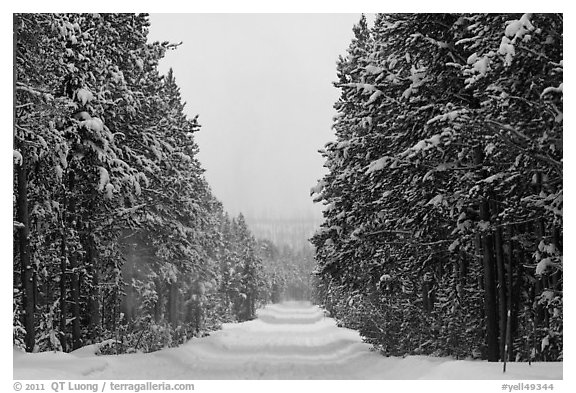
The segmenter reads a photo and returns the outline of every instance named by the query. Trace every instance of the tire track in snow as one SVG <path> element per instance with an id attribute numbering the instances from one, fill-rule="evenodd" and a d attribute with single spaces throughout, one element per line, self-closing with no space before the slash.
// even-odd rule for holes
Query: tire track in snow
<path id="1" fill-rule="evenodd" d="M 380 356 L 370 350 L 371 346 L 363 343 L 357 331 L 337 327 L 335 320 L 326 317 L 321 309 L 306 302 L 287 302 L 280 304 L 269 305 L 257 311 L 257 319 L 241 323 L 225 324 L 222 329 L 206 337 L 194 339 L 178 348 L 168 349 L 145 355 L 148 364 L 138 366 L 134 357 L 124 359 L 135 361 L 125 362 L 118 357 L 109 359 L 109 366 L 104 370 L 90 374 L 90 378 L 112 378 L 122 375 L 150 378 L 209 379 L 355 379 L 357 370 L 365 370 Z"/>
<path id="2" fill-rule="evenodd" d="M 190 378 L 211 379 L 269 379 L 352 378 L 350 363 L 357 363 L 362 357 L 378 355 L 370 352 L 370 345 L 362 343 L 358 333 L 352 330 L 337 327 L 333 319 L 325 317 L 322 310 L 306 302 L 290 302 L 288 303 L 269 305 L 257 311 L 258 319 L 238 324 L 226 324 L 221 331 L 214 332 L 211 336 L 194 340 L 174 351 L 163 351 L 159 356 L 170 358 L 190 369 Z"/>
<path id="3" fill-rule="evenodd" d="M 323 311 L 309 303 L 285 303 L 267 306 L 258 311 L 258 318 L 248 322 L 224 325 L 222 330 L 215 332 L 210 336 L 191 340 L 185 345 L 152 353 L 98 356 L 91 354 L 94 350 L 87 347 L 69 354 L 59 353 L 46 353 L 30 354 L 13 351 L 14 377 L 18 379 L 51 379 L 56 378 L 114 380 L 141 380 L 272 379 L 276 380 L 293 379 L 489 379 L 521 380 L 530 379 L 562 379 L 562 363 L 509 363 L 507 374 L 502 373 L 500 364 L 481 361 L 471 361 L 423 356 L 385 357 L 371 350 L 371 346 L 363 342 L 357 331 L 338 327 L 333 319 L 324 317 Z"/>

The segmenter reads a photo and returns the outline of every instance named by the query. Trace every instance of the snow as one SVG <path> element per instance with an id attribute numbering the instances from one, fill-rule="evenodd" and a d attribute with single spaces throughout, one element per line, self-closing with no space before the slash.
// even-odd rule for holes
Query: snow
<path id="1" fill-rule="evenodd" d="M 98 167 L 99 173 L 99 183 L 97 187 L 98 191 L 103 191 L 105 186 L 110 182 L 109 174 L 107 170 L 103 167 Z"/>
<path id="2" fill-rule="evenodd" d="M 444 200 L 444 196 L 442 194 L 438 194 L 429 201 L 428 201 L 427 205 L 439 206 L 439 205 L 443 204 Z"/>
<path id="3" fill-rule="evenodd" d="M 321 193 L 326 183 L 323 179 L 319 179 L 321 180 L 318 180 L 317 185 L 310 188 L 310 196 Z"/>
<path id="4" fill-rule="evenodd" d="M 63 170 L 61 166 L 57 164 L 54 168 L 55 172 L 56 178 L 59 182 L 61 182 L 63 177 Z"/>
<path id="5" fill-rule="evenodd" d="M 441 140 L 441 135 L 437 134 L 435 134 L 427 140 L 428 142 L 432 144 L 432 146 L 437 146 L 440 144 Z"/>
<path id="6" fill-rule="evenodd" d="M 536 30 L 535 29 L 530 20 L 531 14 L 525 14 L 518 20 L 510 21 L 506 27 L 505 34 L 502 38 L 498 53 L 505 57 L 504 62 L 505 66 L 510 66 L 515 55 L 515 49 L 514 45 L 518 39 L 524 40 L 525 41 L 530 40 L 530 36 L 526 33 Z"/>
<path id="7" fill-rule="evenodd" d="M 448 43 L 442 41 L 438 41 L 430 37 L 424 37 L 426 41 L 438 46 L 438 47 L 442 49 L 446 49 L 450 47 L 449 46 Z"/>
<path id="8" fill-rule="evenodd" d="M 95 117 L 88 120 L 85 120 L 80 123 L 83 126 L 87 129 L 93 131 L 98 132 L 102 132 L 104 128 L 104 125 L 101 119 Z"/>
<path id="9" fill-rule="evenodd" d="M 371 95 L 367 103 L 365 104 L 368 105 L 374 103 L 378 98 L 379 97 L 383 94 L 381 91 L 377 90 Z"/>
<path id="10" fill-rule="evenodd" d="M 504 173 L 499 173 L 492 175 L 482 180 L 482 182 L 487 183 L 491 183 L 504 177 Z"/>
<path id="11" fill-rule="evenodd" d="M 411 88 L 414 89 L 420 87 L 424 82 L 426 76 L 427 68 L 428 67 L 421 67 L 417 69 L 414 65 L 412 65 L 411 70 L 411 76 L 407 77 L 412 81 Z"/>
<path id="12" fill-rule="evenodd" d="M 99 343 L 88 345 L 87 345 L 76 350 L 71 352 L 72 355 L 79 357 L 88 357 L 93 356 L 99 353 L 100 349 L 105 346 L 113 343 L 118 341 L 113 339 L 109 339 Z"/>
<path id="13" fill-rule="evenodd" d="M 362 88 L 364 93 L 370 93 L 374 92 L 378 90 L 374 85 L 365 83 L 344 83 L 346 84 L 342 84 L 342 86 L 347 87 L 351 87 L 356 88 L 357 92 L 358 91 Z"/>
<path id="14" fill-rule="evenodd" d="M 473 66 L 474 71 L 478 72 L 481 75 L 485 75 L 488 69 L 489 63 L 490 63 L 490 59 L 486 56 L 484 56 L 476 61 Z"/>
<path id="15" fill-rule="evenodd" d="M 541 240 L 539 244 L 538 245 L 538 250 L 550 254 L 556 254 L 558 251 L 557 247 L 552 243 L 548 243 L 544 240 Z"/>
<path id="16" fill-rule="evenodd" d="M 113 197 L 114 187 L 111 183 L 107 183 L 105 187 L 106 196 L 108 199 L 112 199 Z"/>
<path id="17" fill-rule="evenodd" d="M 454 67 L 460 69 L 463 67 L 461 64 L 453 62 L 446 62 L 445 65 L 450 67 Z"/>
<path id="18" fill-rule="evenodd" d="M 93 93 L 88 90 L 83 88 L 80 88 L 76 93 L 78 100 L 83 104 L 81 105 L 85 105 L 94 99 Z"/>
<path id="19" fill-rule="evenodd" d="M 466 63 L 472 67 L 464 70 L 463 73 L 465 75 L 473 75 L 465 80 L 466 85 L 470 85 L 474 83 L 478 80 L 486 75 L 489 69 L 490 63 L 490 58 L 493 54 L 493 52 L 487 53 L 489 54 L 480 57 L 476 52 L 469 56 Z"/>
<path id="20" fill-rule="evenodd" d="M 461 45 L 470 42 L 474 42 L 482 38 L 481 34 L 476 36 L 472 37 L 464 38 L 455 42 L 455 46 Z"/>
<path id="21" fill-rule="evenodd" d="M 361 123 L 363 127 L 368 128 L 372 126 L 373 122 L 373 118 L 371 116 L 367 116 L 362 118 Z M 378 94 L 378 97 L 381 93 L 382 92 L 377 92 L 373 94 L 370 99 L 371 100 L 374 95 Z M 371 103 L 370 101 L 369 103 Z"/>
<path id="22" fill-rule="evenodd" d="M 451 253 L 452 252 L 460 245 L 460 241 L 459 239 L 455 239 L 450 245 L 448 249 Z"/>
<path id="23" fill-rule="evenodd" d="M 543 274 L 549 269 L 551 269 L 557 266 L 550 258 L 545 258 L 541 260 L 537 264 L 536 268 L 535 273 L 536 276 L 539 276 Z"/>
<path id="24" fill-rule="evenodd" d="M 513 41 L 517 38 L 521 38 L 527 33 L 534 30 L 534 27 L 530 21 L 531 14 L 525 14 L 518 20 L 514 20 L 510 22 L 507 26 L 505 30 L 505 35 L 509 37 L 513 37 Z"/>
<path id="25" fill-rule="evenodd" d="M 449 136 L 450 134 L 446 132 L 441 133 L 443 134 L 436 134 L 427 139 L 421 140 L 411 147 L 400 153 L 400 157 L 405 157 L 412 158 L 420 152 L 429 150 L 439 146 L 441 142 L 441 138 L 444 136 Z M 444 115 L 440 115 L 428 121 L 428 124 L 440 120 L 455 119 L 458 114 L 463 113 L 463 111 L 455 111 Z"/>
<path id="26" fill-rule="evenodd" d="M 365 69 L 369 74 L 376 75 L 382 73 L 384 70 L 384 68 L 372 65 L 369 65 L 365 67 Z"/>
<path id="27" fill-rule="evenodd" d="M 478 57 L 477 53 L 475 52 L 469 56 L 467 60 L 467 64 L 471 65 L 477 61 Z"/>
<path id="28" fill-rule="evenodd" d="M 522 23 L 518 20 L 514 20 L 507 26 L 505 32 L 506 36 L 512 37 L 516 35 L 517 33 L 521 31 L 522 27 Z"/>
<path id="29" fill-rule="evenodd" d="M 196 338 L 177 348 L 165 349 L 154 353 L 98 356 L 94 355 L 96 346 L 89 346 L 69 354 L 57 352 L 26 353 L 13 349 L 13 379 L 93 379 L 189 380 L 282 379 L 443 379 L 466 380 L 475 379 L 529 380 L 562 379 L 562 363 L 509 363 L 505 375 L 500 363 L 422 356 L 386 357 L 371 349 L 371 345 L 364 343 L 357 331 L 337 327 L 335 320 L 327 317 L 323 309 L 306 302 L 288 302 L 266 306 L 259 310 L 257 319 L 243 323 L 223 325 L 223 329 L 203 338 Z"/>
<path id="30" fill-rule="evenodd" d="M 379 159 L 375 160 L 370 163 L 368 168 L 365 174 L 369 174 L 384 169 L 388 163 L 390 159 L 390 157 L 386 156 Z"/>
<path id="31" fill-rule="evenodd" d="M 391 280 L 391 276 L 388 274 L 384 274 L 380 277 L 379 282 L 381 283 L 386 282 Z"/>
<path id="32" fill-rule="evenodd" d="M 563 83 L 560 83 L 558 87 L 554 87 L 552 86 L 545 88 L 541 94 L 541 97 L 549 93 L 563 93 Z"/>
<path id="33" fill-rule="evenodd" d="M 20 152 L 19 151 L 14 149 L 13 152 L 13 156 L 14 164 L 17 165 L 21 165 L 23 161 L 23 158 Z"/>
<path id="34" fill-rule="evenodd" d="M 487 144 L 484 150 L 486 155 L 491 155 L 494 150 L 496 149 L 496 145 L 493 143 L 491 142 Z"/>
<path id="35" fill-rule="evenodd" d="M 438 121 L 453 121 L 461 115 L 467 113 L 468 111 L 464 109 L 460 109 L 462 110 L 454 110 L 444 114 L 438 115 L 428 120 L 426 124 L 430 124 L 434 123 Z M 439 141 L 439 137 L 441 136 L 438 136 L 438 143 Z"/>
<path id="36" fill-rule="evenodd" d="M 501 42 L 498 52 L 501 55 L 505 56 L 504 64 L 507 66 L 511 66 L 512 60 L 515 54 L 515 48 L 508 37 L 504 36 L 503 35 Z"/>
<path id="37" fill-rule="evenodd" d="M 555 295 L 554 291 L 550 290 L 544 290 L 540 296 L 539 295 L 540 300 L 546 301 L 545 302 L 545 303 L 549 303 L 550 302 L 554 299 Z"/>

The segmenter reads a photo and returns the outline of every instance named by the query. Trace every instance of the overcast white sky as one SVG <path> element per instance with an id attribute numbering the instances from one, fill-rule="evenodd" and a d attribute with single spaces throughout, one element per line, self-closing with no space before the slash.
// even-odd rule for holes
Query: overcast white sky
<path id="1" fill-rule="evenodd" d="M 200 148 L 199 159 L 207 171 L 206 176 L 215 194 L 224 204 L 226 210 L 233 214 L 243 212 L 249 217 L 269 216 L 278 218 L 320 216 L 320 206 L 312 204 L 308 191 L 324 173 L 323 160 L 317 150 L 334 137 L 331 129 L 334 103 L 340 94 L 331 84 L 336 78 L 336 61 L 339 54 L 344 54 L 352 37 L 352 27 L 360 19 L 360 14 L 151 14 L 150 40 L 184 42 L 176 51 L 169 52 L 161 65 L 162 73 L 172 67 L 190 116 L 198 115 L 202 127 L 196 138 Z"/>

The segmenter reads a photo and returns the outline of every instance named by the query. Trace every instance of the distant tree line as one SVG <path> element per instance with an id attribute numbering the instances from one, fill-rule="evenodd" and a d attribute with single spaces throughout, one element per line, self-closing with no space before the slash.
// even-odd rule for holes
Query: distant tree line
<path id="1" fill-rule="evenodd" d="M 359 329 L 363 336 L 387 355 L 428 354 L 500 360 L 563 360 L 563 162 L 563 15 L 555 14 L 378 14 L 371 29 L 363 16 L 356 26 L 347 54 L 338 60 L 336 85 L 341 92 L 334 124 L 336 139 L 322 150 L 328 174 L 312 189 L 315 200 L 325 205 L 324 222 L 311 240 L 316 247 L 317 277 L 316 297 L 343 325 Z"/>
<path id="2" fill-rule="evenodd" d="M 313 298 L 313 272 L 315 265 L 313 248 L 308 244 L 303 243 L 299 248 L 293 245 L 284 244 L 278 245 L 267 239 L 259 239 L 257 243 L 259 256 L 261 257 L 265 273 L 268 280 L 269 288 L 265 292 L 269 294 L 269 301 L 275 303 L 286 301 L 311 301 Z"/>
<path id="3" fill-rule="evenodd" d="M 13 174 L 14 258 L 13 336 L 15 345 L 29 350 L 73 350 L 91 343 L 108 342 L 110 352 L 150 351 L 174 345 L 217 328 L 223 322 L 253 319 L 256 307 L 270 297 L 268 280 L 255 241 L 242 216 L 230 218 L 211 192 L 197 158 L 198 149 L 193 135 L 200 128 L 196 119 L 186 118 L 178 87 L 171 71 L 164 77 L 157 70 L 159 61 L 175 44 L 147 42 L 149 22 L 146 14 L 15 14 L 14 19 L 14 170 Z"/>

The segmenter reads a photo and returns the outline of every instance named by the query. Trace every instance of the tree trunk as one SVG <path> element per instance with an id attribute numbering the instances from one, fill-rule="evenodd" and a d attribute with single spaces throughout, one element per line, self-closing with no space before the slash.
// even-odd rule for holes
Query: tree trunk
<path id="1" fill-rule="evenodd" d="M 482 237 L 480 233 L 478 233 L 474 236 L 474 240 L 475 250 L 476 254 L 475 255 L 482 264 Z M 477 284 L 479 289 L 483 292 L 484 290 L 485 285 L 484 280 L 484 276 L 482 275 L 478 275 L 477 278 Z"/>
<path id="2" fill-rule="evenodd" d="M 193 288 L 193 295 L 195 296 L 195 300 L 190 302 L 193 308 L 192 309 L 193 314 L 192 314 L 195 325 L 195 331 L 197 334 L 203 329 L 204 315 L 203 306 L 203 302 L 204 288 L 199 281 L 195 281 Z"/>
<path id="3" fill-rule="evenodd" d="M 496 295 L 493 248 L 493 238 L 492 234 L 485 234 L 482 238 L 482 247 L 484 280 L 486 327 L 487 360 L 493 362 L 498 361 L 499 355 L 498 332 Z M 480 206 L 480 211 L 481 219 L 487 221 L 490 219 L 488 204 L 484 200 Z"/>
<path id="4" fill-rule="evenodd" d="M 66 279 L 67 261 L 65 247 L 65 241 L 63 238 L 62 243 L 63 252 L 62 250 L 60 265 L 60 279 L 59 283 L 60 291 L 60 322 L 59 320 L 60 340 L 63 352 L 67 352 L 66 332 L 67 330 L 66 326 L 67 312 L 67 301 Z"/>
<path id="5" fill-rule="evenodd" d="M 484 295 L 486 326 L 487 361 L 496 362 L 499 358 L 498 329 L 497 312 L 495 280 L 494 256 L 493 253 L 494 247 L 492 234 L 488 232 L 481 236 L 482 255 L 484 278 Z M 479 208 L 481 221 L 490 222 L 491 218 L 489 204 L 486 198 L 481 198 Z M 482 165 L 484 162 L 484 154 L 481 146 L 477 145 L 474 149 L 474 160 L 476 165 Z M 484 178 L 486 174 L 482 169 L 480 177 Z"/>
<path id="6" fill-rule="evenodd" d="M 546 287 L 545 283 L 545 279 L 542 277 L 536 277 L 535 286 L 534 296 L 535 312 L 535 323 L 536 327 L 535 330 L 541 326 L 545 321 L 545 310 L 543 306 L 538 302 L 536 300 L 542 293 Z M 534 231 L 537 238 L 537 245 L 541 242 L 545 235 L 545 224 L 543 218 L 539 217 L 536 221 Z M 542 190 L 542 172 L 536 172 L 536 181 L 534 194 L 539 194 Z M 537 354 L 539 349 L 535 344 L 536 352 Z M 546 329 L 549 326 L 545 325 Z"/>
<path id="7" fill-rule="evenodd" d="M 23 315 L 23 325 L 26 331 L 25 339 L 26 351 L 32 352 L 35 345 L 34 294 L 33 269 L 30 252 L 29 235 L 29 218 L 27 192 L 28 188 L 26 163 L 24 160 L 24 153 L 22 161 L 17 167 L 17 185 L 18 189 L 17 202 L 17 219 L 22 225 L 19 229 L 19 252 L 21 272 Z"/>
<path id="8" fill-rule="evenodd" d="M 155 281 L 155 285 L 157 296 L 157 300 L 154 306 L 154 320 L 157 324 L 158 323 L 160 322 L 162 317 L 163 303 L 164 300 L 163 297 L 164 288 L 163 287 L 160 283 L 159 281 Z"/>
<path id="9" fill-rule="evenodd" d="M 429 295 L 430 293 L 431 288 L 430 286 L 430 282 L 426 280 L 424 280 L 422 284 L 422 302 L 424 311 L 429 314 L 430 313 L 432 309 Z"/>
<path id="10" fill-rule="evenodd" d="M 542 328 L 547 329 L 548 327 L 547 313 L 545 307 L 537 300 L 539 297 L 547 287 L 547 278 L 545 277 L 535 277 L 536 281 L 535 281 L 533 297 L 534 311 L 533 347 L 535 353 L 537 357 L 533 360 L 538 360 L 538 357 L 541 353 L 540 337 L 538 335 L 538 331 Z M 543 218 L 540 217 L 536 220 L 535 225 L 534 232 L 537 238 L 537 245 L 544 239 L 545 233 L 545 224 Z M 542 172 L 536 172 L 535 194 L 539 194 L 542 190 Z"/>
<path id="11" fill-rule="evenodd" d="M 77 250 L 73 249 L 68 249 L 69 253 L 68 258 L 71 271 L 71 290 L 72 312 L 72 349 L 74 350 L 82 347 L 80 317 L 80 285 L 77 256 Z M 68 209 L 69 213 L 68 217 L 69 221 L 68 223 L 69 227 L 74 228 L 76 220 L 75 221 L 76 208 L 74 198 L 72 195 L 69 201 Z M 72 192 L 75 184 L 75 176 L 74 171 L 71 170 L 69 174 L 69 191 Z"/>
<path id="12" fill-rule="evenodd" d="M 174 326 L 178 324 L 178 315 L 177 303 L 178 291 L 177 287 L 175 283 L 170 283 L 168 287 L 168 322 Z"/>
<path id="13" fill-rule="evenodd" d="M 67 312 L 67 281 L 66 277 L 67 273 L 67 235 L 66 218 L 63 212 L 62 221 L 62 236 L 61 243 L 60 266 L 60 277 L 59 281 L 60 297 L 59 303 L 60 307 L 60 319 L 59 323 L 60 337 L 59 337 L 63 351 L 68 353 L 68 347 L 66 337 L 67 325 L 66 327 Z M 66 191 L 64 191 L 63 201 L 63 205 L 67 207 Z"/>
<path id="14" fill-rule="evenodd" d="M 112 313 L 111 311 L 112 316 L 111 320 L 112 330 L 116 332 L 116 333 L 118 337 L 118 332 L 117 325 L 119 322 L 119 316 L 120 312 L 119 307 L 120 302 L 119 299 L 119 290 L 116 286 L 115 288 L 113 288 L 111 292 L 112 306 Z"/>
<path id="15" fill-rule="evenodd" d="M 503 237 L 501 228 L 497 226 L 495 234 L 496 272 L 497 270 L 498 290 L 498 301 L 499 323 L 500 351 L 500 358 L 505 360 L 505 353 L 507 318 L 507 302 L 506 289 L 505 264 L 503 248 Z"/>
<path id="16" fill-rule="evenodd" d="M 72 350 L 79 349 L 82 345 L 81 338 L 80 315 L 80 286 L 77 259 L 74 250 L 69 257 L 71 272 L 71 290 L 72 312 Z"/>
<path id="17" fill-rule="evenodd" d="M 507 349 L 507 360 L 514 360 L 513 335 L 514 324 L 511 322 L 517 318 L 517 307 L 513 301 L 515 298 L 513 288 L 513 268 L 514 252 L 513 243 L 514 229 L 510 227 L 508 246 L 507 265 L 508 280 L 507 281 L 507 306 L 508 310 L 507 317 L 507 327 L 506 329 L 507 333 L 506 337 Z M 519 302 L 517 298 L 515 302 Z"/>
<path id="18" fill-rule="evenodd" d="M 255 309 L 254 311 L 255 307 L 254 291 L 253 290 L 248 292 L 247 305 L 248 309 L 247 312 L 247 316 L 249 320 L 253 318 L 254 317 Z"/>
<path id="19" fill-rule="evenodd" d="M 89 309 L 89 334 L 93 341 L 99 339 L 101 330 L 100 321 L 100 301 L 99 278 L 99 274 L 97 266 L 96 250 L 92 233 L 89 233 L 87 237 L 87 255 L 86 266 L 88 266 L 92 275 L 92 281 L 90 290 Z"/>

